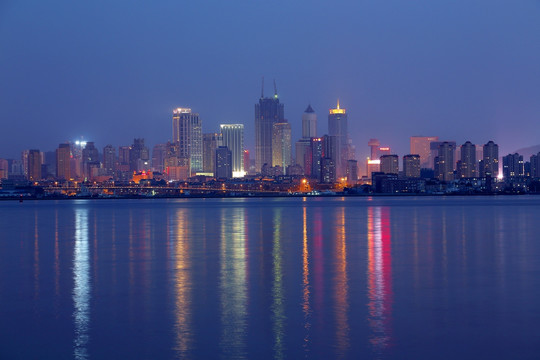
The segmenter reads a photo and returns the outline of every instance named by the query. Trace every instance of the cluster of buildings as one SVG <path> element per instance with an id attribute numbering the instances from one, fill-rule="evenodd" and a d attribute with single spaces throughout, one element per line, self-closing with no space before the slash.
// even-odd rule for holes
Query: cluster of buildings
<path id="1" fill-rule="evenodd" d="M 377 139 L 369 139 L 370 156 L 360 162 L 356 159 L 354 147 L 348 133 L 348 114 L 338 101 L 335 108 L 329 109 L 327 121 L 328 133 L 320 136 L 317 131 L 318 118 L 312 106 L 308 105 L 302 116 L 302 135 L 293 145 L 291 126 L 284 116 L 284 106 L 280 101 L 274 83 L 274 95 L 265 98 L 263 90 L 255 109 L 255 155 L 253 160 L 244 145 L 244 124 L 221 124 L 217 132 L 204 133 L 200 115 L 189 108 L 175 108 L 172 114 L 172 140 L 149 148 L 143 138 L 135 138 L 132 144 L 118 147 L 107 145 L 100 152 L 94 142 L 80 141 L 62 143 L 53 151 L 44 152 L 34 149 L 24 150 L 20 159 L 0 160 L 0 179 L 25 179 L 34 183 L 52 181 L 56 183 L 91 182 L 118 182 L 127 184 L 146 179 L 162 179 L 168 182 L 185 182 L 195 178 L 199 181 L 232 181 L 236 179 L 295 179 L 315 185 L 355 188 L 362 187 L 377 192 L 433 192 L 461 189 L 461 185 L 482 191 L 498 189 L 502 185 L 525 190 L 530 184 L 531 179 L 540 178 L 540 153 L 532 155 L 527 162 L 521 154 L 510 154 L 503 157 L 500 165 L 498 145 L 491 141 L 479 146 L 468 141 L 458 147 L 455 141 L 441 141 L 438 137 L 414 136 L 410 138 L 410 153 L 400 158 L 387 146 L 382 146 Z"/>

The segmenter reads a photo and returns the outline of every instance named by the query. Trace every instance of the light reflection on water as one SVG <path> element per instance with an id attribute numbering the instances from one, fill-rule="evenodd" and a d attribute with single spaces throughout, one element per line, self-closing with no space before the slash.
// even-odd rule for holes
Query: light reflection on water
<path id="1" fill-rule="evenodd" d="M 517 204 L 512 197 L 471 199 L 280 199 L 129 201 L 27 202 L 17 207 L 5 202 L 0 223 L 4 237 L 0 238 L 0 335 L 3 339 L 0 358 L 42 358 L 46 348 L 50 358 L 215 358 L 238 359 L 265 358 L 402 358 L 405 353 L 411 358 L 511 357 L 515 352 L 525 358 L 538 354 L 534 335 L 540 330 L 537 305 L 540 301 L 540 242 L 536 241 L 540 225 L 536 218 L 540 204 L 534 197 Z"/>
<path id="2" fill-rule="evenodd" d="M 88 209 L 84 207 L 80 207 L 75 209 L 75 242 L 73 260 L 73 268 L 74 288 L 73 292 L 74 310 L 73 316 L 75 325 L 74 350 L 74 357 L 77 359 L 85 359 L 89 358 L 87 346 L 89 342 L 90 312 L 91 287 L 90 270 L 90 261 L 88 225 Z"/>

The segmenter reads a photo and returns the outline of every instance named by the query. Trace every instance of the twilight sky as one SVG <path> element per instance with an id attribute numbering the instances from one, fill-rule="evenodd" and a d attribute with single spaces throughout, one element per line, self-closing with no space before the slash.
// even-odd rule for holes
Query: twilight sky
<path id="1" fill-rule="evenodd" d="M 54 150 L 59 143 L 82 137 L 95 143 L 101 150 L 108 142 L 115 146 L 131 144 L 134 137 L 144 137 L 150 147 L 171 138 L 171 110 L 177 106 L 190 107 L 203 118 L 203 132 L 218 131 L 219 123 L 245 123 L 246 146 L 254 151 L 254 105 L 260 96 L 261 76 L 266 78 L 266 94 L 272 94 L 272 79 L 276 79 L 280 99 L 285 105 L 285 116 L 293 126 L 293 142 L 300 136 L 301 114 L 310 102 L 317 113 L 319 135 L 326 133 L 328 109 L 339 99 L 348 112 L 350 135 L 357 147 L 358 159 L 368 155 L 367 140 L 374 136 L 401 156 L 409 152 L 409 135 L 438 136 L 444 140 L 482 144 L 492 139 L 501 146 L 501 155 L 525 146 L 540 144 L 540 0 L 434 0 L 264 1 L 259 0 L 137 1 L 30 1 L 0 0 L 0 158 L 19 158 L 22 149 Z"/>

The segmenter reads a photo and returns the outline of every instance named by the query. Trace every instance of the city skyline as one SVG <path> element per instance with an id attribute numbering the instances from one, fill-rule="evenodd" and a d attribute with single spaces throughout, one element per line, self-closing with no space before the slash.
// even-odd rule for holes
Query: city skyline
<path id="1" fill-rule="evenodd" d="M 149 145 L 168 140 L 170 111 L 179 106 L 189 106 L 199 112 L 207 130 L 216 129 L 220 123 L 244 123 L 247 147 L 255 157 L 253 106 L 262 76 L 278 82 L 281 100 L 286 106 L 285 118 L 291 123 L 293 138 L 298 138 L 301 130 L 300 117 L 309 103 L 321 119 L 338 97 L 348 110 L 350 135 L 358 149 L 372 136 L 390 144 L 400 153 L 406 153 L 409 141 L 401 136 L 440 134 L 461 144 L 475 133 L 475 144 L 498 138 L 502 154 L 539 144 L 534 134 L 540 132 L 538 94 L 540 52 L 534 34 L 540 33 L 539 3 L 528 1 L 510 4 L 498 1 L 488 3 L 419 1 L 412 4 L 393 1 L 382 3 L 360 3 L 345 1 L 333 5 L 332 10 L 342 10 L 343 18 L 327 19 L 328 5 L 321 3 L 280 3 L 275 8 L 263 11 L 253 4 L 222 4 L 210 1 L 207 5 L 164 3 L 156 8 L 132 3 L 128 14 L 121 5 L 110 5 L 106 12 L 97 4 L 57 3 L 46 7 L 38 3 L 2 3 L 0 10 L 0 69 L 0 118 L 5 128 L 0 134 L 0 155 L 14 158 L 20 149 L 41 148 L 83 136 L 101 146 L 110 143 L 129 144 L 132 139 L 144 137 Z M 180 11 L 186 20 L 174 26 L 169 16 Z M 230 27 L 228 14 L 243 19 Z M 196 56 L 183 56 L 187 49 L 195 49 Z M 327 132 L 322 122 L 318 134 Z M 256 26 L 259 21 L 268 26 Z"/>

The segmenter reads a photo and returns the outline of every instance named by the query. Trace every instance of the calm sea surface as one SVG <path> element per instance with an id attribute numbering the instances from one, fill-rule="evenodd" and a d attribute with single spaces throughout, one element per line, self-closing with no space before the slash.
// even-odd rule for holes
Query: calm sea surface
<path id="1" fill-rule="evenodd" d="M 136 200 L 97 200 L 0 202 L 0 359 L 191 359 L 341 359 L 375 358 L 388 359 L 538 359 L 540 355 L 540 197 L 311 198 Z"/>

